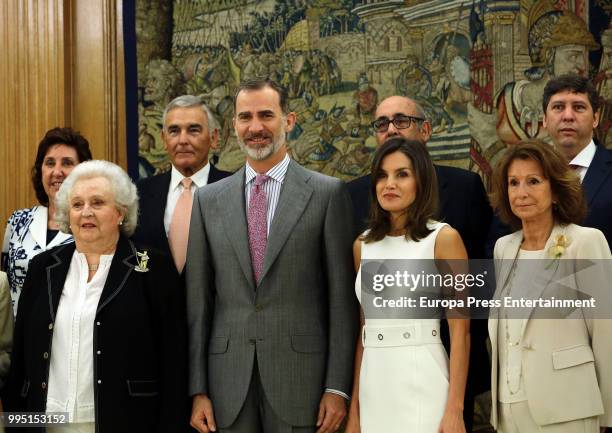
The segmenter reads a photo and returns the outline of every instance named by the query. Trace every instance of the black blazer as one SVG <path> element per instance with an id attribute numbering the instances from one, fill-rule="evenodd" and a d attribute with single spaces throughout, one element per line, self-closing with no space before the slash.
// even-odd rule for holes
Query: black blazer
<path id="1" fill-rule="evenodd" d="M 96 433 L 185 432 L 189 421 L 189 408 L 187 404 L 187 350 L 185 297 L 179 289 L 179 276 L 169 260 L 149 250 L 148 272 L 136 272 L 138 248 L 128 239 L 121 236 L 99 301 L 93 338 L 95 417 Z M 70 243 L 39 254 L 30 263 L 20 300 L 20 306 L 16 322 L 10 374 L 3 392 L 4 410 L 45 412 L 51 347 L 55 317 L 74 250 L 76 244 Z M 40 432 L 44 429 L 20 429 L 20 431 Z"/>
<path id="2" fill-rule="evenodd" d="M 167 237 L 164 226 L 164 215 L 166 207 L 167 195 L 169 188 L 171 177 L 171 171 L 162 174 L 141 180 L 137 185 L 139 198 L 139 212 L 138 225 L 135 233 L 132 238 L 143 245 L 149 246 L 157 249 L 170 257 L 171 253 Z M 229 172 L 218 170 L 211 163 L 208 180 L 208 184 L 213 183 L 232 174 Z"/>
<path id="3" fill-rule="evenodd" d="M 470 259 L 485 258 L 485 247 L 492 213 L 481 178 L 475 173 L 459 168 L 435 165 L 438 182 L 439 204 L 439 219 L 449 224 L 458 231 L 462 238 Z M 364 231 L 367 227 L 367 220 L 371 203 L 370 199 L 371 179 L 370 174 L 349 182 L 347 186 L 353 203 L 353 213 L 356 225 L 355 232 L 355 237 Z"/>
<path id="4" fill-rule="evenodd" d="M 597 144 L 597 149 L 593 159 L 587 171 L 582 184 L 588 204 L 588 213 L 583 225 L 584 226 L 596 228 L 602 231 L 608 242 L 608 246 L 612 245 L 612 152 Z"/>

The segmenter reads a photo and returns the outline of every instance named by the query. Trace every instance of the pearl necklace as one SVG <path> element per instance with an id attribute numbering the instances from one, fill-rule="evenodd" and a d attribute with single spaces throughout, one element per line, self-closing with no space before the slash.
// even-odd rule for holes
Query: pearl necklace
<path id="1" fill-rule="evenodd" d="M 512 341 L 508 324 L 509 318 L 507 309 L 504 308 L 505 341 L 504 348 L 506 355 L 506 359 L 509 360 L 510 351 L 508 347 L 515 347 L 520 345 L 521 337 L 516 341 Z M 506 296 L 510 296 L 513 281 L 515 277 L 518 264 L 518 256 L 519 252 L 517 250 L 517 254 L 515 257 L 508 277 L 505 285 L 502 291 Z M 509 366 L 506 366 L 505 377 L 507 385 L 507 388 L 511 395 L 515 395 L 519 392 L 521 379 L 523 374 L 522 368 L 520 368 L 518 382 L 519 380 L 519 389 L 512 390 L 509 373 Z"/>

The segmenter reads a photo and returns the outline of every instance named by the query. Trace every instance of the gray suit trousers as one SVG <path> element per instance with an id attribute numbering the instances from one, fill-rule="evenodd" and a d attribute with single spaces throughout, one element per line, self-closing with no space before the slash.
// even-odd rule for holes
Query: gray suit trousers
<path id="1" fill-rule="evenodd" d="M 265 395 L 265 392 L 262 386 L 257 362 L 255 362 L 247 396 L 236 420 L 227 428 L 219 428 L 220 433 L 315 433 L 316 427 L 314 426 L 296 427 L 286 423 L 276 414 Z"/>

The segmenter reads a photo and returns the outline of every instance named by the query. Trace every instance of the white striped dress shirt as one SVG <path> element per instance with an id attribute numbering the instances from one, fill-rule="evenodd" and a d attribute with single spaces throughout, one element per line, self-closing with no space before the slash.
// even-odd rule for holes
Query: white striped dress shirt
<path id="1" fill-rule="evenodd" d="M 269 237 L 271 225 L 281 192 L 282 185 L 289 165 L 290 159 L 286 154 L 284 159 L 269 170 L 265 174 L 271 178 L 264 183 L 263 187 L 266 194 L 267 208 L 267 233 Z M 254 184 L 254 180 L 258 173 L 246 162 L 245 190 L 246 205 L 247 213 L 250 202 L 251 190 Z"/>

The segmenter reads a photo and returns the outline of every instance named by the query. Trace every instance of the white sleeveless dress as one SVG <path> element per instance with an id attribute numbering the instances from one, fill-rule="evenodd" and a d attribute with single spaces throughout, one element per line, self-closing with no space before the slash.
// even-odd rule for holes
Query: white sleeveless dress
<path id="1" fill-rule="evenodd" d="M 440 319 L 375 319 L 366 317 L 362 338 L 364 349 L 359 379 L 359 400 L 361 433 L 437 433 L 445 409 L 449 384 L 449 359 L 440 339 Z M 447 224 L 431 221 L 429 227 L 434 231 L 418 242 L 406 240 L 404 236 L 394 237 L 388 236 L 379 242 L 361 244 L 361 259 L 434 259 L 434 247 L 437 234 Z M 355 287 L 357 297 L 361 303 L 361 267 L 357 276 Z"/>

